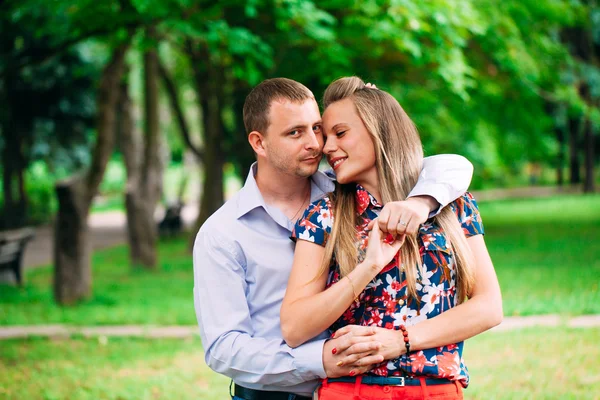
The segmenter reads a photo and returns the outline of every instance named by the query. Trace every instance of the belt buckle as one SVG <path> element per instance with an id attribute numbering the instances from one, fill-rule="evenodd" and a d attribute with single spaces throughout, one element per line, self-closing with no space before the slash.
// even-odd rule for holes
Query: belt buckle
<path id="1" fill-rule="evenodd" d="M 393 386 L 397 386 L 404 387 L 405 385 L 405 378 L 403 377 L 398 377 L 395 379 L 400 379 L 400 383 L 390 385 Z"/>

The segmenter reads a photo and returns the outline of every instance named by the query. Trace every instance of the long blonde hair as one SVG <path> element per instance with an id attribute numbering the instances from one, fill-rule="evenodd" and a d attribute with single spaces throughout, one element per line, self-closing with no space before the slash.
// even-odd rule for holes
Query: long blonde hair
<path id="1" fill-rule="evenodd" d="M 393 201 L 404 200 L 417 182 L 423 164 L 423 151 L 419 135 L 414 124 L 394 97 L 382 90 L 367 88 L 359 77 L 345 77 L 337 80 L 330 84 L 324 93 L 323 104 L 324 108 L 338 101 L 349 98 L 353 101 L 358 114 L 372 138 L 374 145 L 380 195 L 383 204 Z M 325 272 L 329 267 L 330 261 L 334 255 L 340 267 L 341 275 L 345 276 L 355 268 L 358 258 L 356 227 L 361 221 L 357 220 L 355 195 L 356 183 L 348 184 L 337 184 L 335 192 L 331 194 L 334 221 L 330 237 L 327 243 L 321 273 Z M 474 280 L 472 254 L 457 218 L 450 207 L 445 207 L 435 218 L 435 222 L 440 226 L 455 257 L 456 282 L 458 303 L 462 302 L 471 292 Z M 407 236 L 401 251 L 401 259 L 406 271 L 408 295 L 418 301 L 416 293 L 416 268 L 423 268 L 416 234 Z"/>

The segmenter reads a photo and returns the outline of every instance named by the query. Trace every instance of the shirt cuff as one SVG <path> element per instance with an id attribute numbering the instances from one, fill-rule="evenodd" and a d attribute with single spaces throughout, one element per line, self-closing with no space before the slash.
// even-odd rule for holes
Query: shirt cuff
<path id="1" fill-rule="evenodd" d="M 418 182 L 410 193 L 409 192 L 408 198 L 412 197 L 421 196 L 430 196 L 434 198 L 439 204 L 438 208 L 430 212 L 429 219 L 439 214 L 444 207 L 449 204 L 448 194 L 449 190 L 448 186 L 444 183 L 424 182 L 422 183 Z"/>
<path id="2" fill-rule="evenodd" d="M 292 349 L 291 353 L 294 358 L 294 363 L 297 370 L 304 376 L 312 374 L 316 380 L 316 378 L 325 379 L 326 375 L 323 364 L 323 350 L 325 339 L 318 339 L 304 344 L 296 348 Z"/>

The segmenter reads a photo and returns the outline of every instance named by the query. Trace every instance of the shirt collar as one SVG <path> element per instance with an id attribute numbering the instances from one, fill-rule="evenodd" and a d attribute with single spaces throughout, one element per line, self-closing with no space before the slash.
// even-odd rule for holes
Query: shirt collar
<path id="1" fill-rule="evenodd" d="M 251 167 L 247 178 L 244 185 L 239 194 L 237 211 L 237 218 L 239 218 L 256 208 L 261 207 L 267 210 L 267 206 L 261 193 L 257 185 L 255 177 L 257 170 L 257 162 L 254 162 Z M 319 171 L 311 176 L 311 202 L 315 201 L 321 198 L 326 194 L 332 192 L 335 188 L 334 181 L 335 177 Z"/>
<path id="2" fill-rule="evenodd" d="M 355 195 L 357 207 L 357 214 L 362 215 L 366 210 L 372 206 L 372 208 L 382 208 L 382 204 L 377 201 L 374 196 L 369 193 L 364 187 L 359 184 L 356 184 L 356 190 Z"/>
<path id="3" fill-rule="evenodd" d="M 266 205 L 255 180 L 255 176 L 257 168 L 257 164 L 255 161 L 251 167 L 243 188 L 239 191 L 237 217 L 239 218 L 256 208 L 263 207 L 266 211 Z"/>

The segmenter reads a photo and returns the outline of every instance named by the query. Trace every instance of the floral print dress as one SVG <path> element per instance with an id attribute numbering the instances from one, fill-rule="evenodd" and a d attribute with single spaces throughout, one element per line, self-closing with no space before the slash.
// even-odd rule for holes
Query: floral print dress
<path id="1" fill-rule="evenodd" d="M 332 331 L 351 324 L 398 329 L 401 324 L 410 326 L 427 319 L 432 318 L 457 305 L 455 263 L 454 256 L 446 241 L 442 228 L 431 219 L 420 226 L 418 237 L 424 272 L 418 271 L 416 287 L 419 301 L 408 297 L 405 273 L 399 265 L 398 255 L 376 276 L 348 309 L 331 327 Z M 410 352 L 410 363 L 406 363 L 406 357 L 385 361 L 374 368 L 369 374 L 381 376 L 403 376 L 403 370 L 412 375 L 422 375 L 459 381 L 466 388 L 470 376 L 462 358 L 463 342 L 445 346 Z M 311 204 L 304 214 L 297 222 L 292 236 L 296 239 L 306 240 L 325 246 L 333 224 L 332 206 L 330 198 L 326 197 Z M 356 227 L 359 250 L 363 255 L 366 250 L 368 237 L 366 229 L 369 222 L 378 216 L 383 206 L 361 186 L 357 185 L 356 191 L 357 213 L 362 219 L 362 224 Z M 475 198 L 468 192 L 449 205 L 456 215 L 467 237 L 484 233 L 481 219 Z M 331 262 L 327 288 L 340 280 L 340 269 L 334 258 Z"/>

